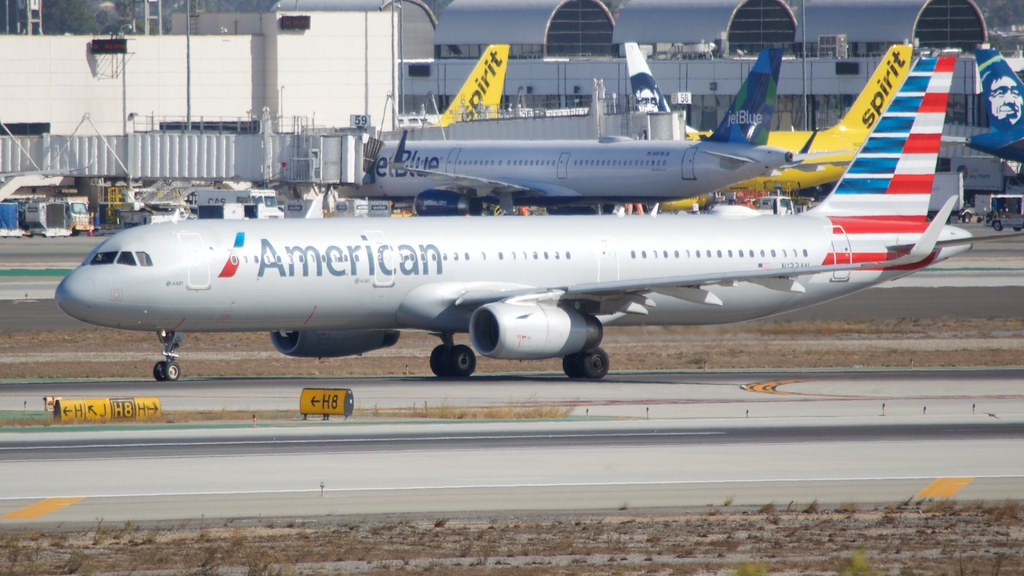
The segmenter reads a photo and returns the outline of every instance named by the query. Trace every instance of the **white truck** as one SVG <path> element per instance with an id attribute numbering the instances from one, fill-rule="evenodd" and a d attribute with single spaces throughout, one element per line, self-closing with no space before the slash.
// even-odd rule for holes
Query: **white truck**
<path id="1" fill-rule="evenodd" d="M 929 221 L 942 209 L 948 199 L 952 197 L 956 199 L 950 216 L 950 220 L 957 219 L 964 223 L 972 221 L 973 213 L 964 209 L 964 191 L 963 174 L 959 172 L 937 172 L 933 180 L 932 190 L 929 203 L 928 214 Z"/>
<path id="2" fill-rule="evenodd" d="M 969 214 L 968 219 L 972 217 L 980 222 L 986 212 L 977 208 L 975 200 L 976 196 L 996 194 L 1024 194 L 1024 181 L 1014 165 L 994 156 L 957 156 L 950 158 L 949 171 L 961 173 L 963 178 L 964 200 L 967 205 L 974 205 L 973 211 L 969 206 L 964 210 Z"/>
<path id="3" fill-rule="evenodd" d="M 278 203 L 276 192 L 272 190 L 262 189 L 245 189 L 241 190 L 210 188 L 196 188 L 190 194 L 191 198 L 190 203 L 194 204 L 198 218 L 203 219 L 284 219 L 284 213 Z"/>

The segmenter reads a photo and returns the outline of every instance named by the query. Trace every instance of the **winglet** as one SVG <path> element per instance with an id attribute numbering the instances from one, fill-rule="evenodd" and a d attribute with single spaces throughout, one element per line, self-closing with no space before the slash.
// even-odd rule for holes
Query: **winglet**
<path id="1" fill-rule="evenodd" d="M 937 213 L 924 232 L 908 253 L 895 259 L 883 263 L 884 268 L 890 268 L 916 264 L 925 260 L 935 251 L 939 237 L 945 224 L 950 216 L 957 198 L 951 196 Z"/>
<path id="2" fill-rule="evenodd" d="M 715 131 L 708 137 L 710 141 L 766 145 L 776 102 L 777 87 L 782 59 L 782 49 L 767 48 L 762 51 L 736 96 L 730 108 Z"/>

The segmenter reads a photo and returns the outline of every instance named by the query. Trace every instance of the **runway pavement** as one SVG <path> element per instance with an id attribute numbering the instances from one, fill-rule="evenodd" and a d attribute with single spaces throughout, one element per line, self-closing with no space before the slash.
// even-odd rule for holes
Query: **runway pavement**
<path id="1" fill-rule="evenodd" d="M 50 383 L 46 391 L 65 395 L 161 395 L 165 410 L 243 405 L 295 411 L 295 417 L 258 423 L 79 427 L 0 431 L 0 523 L 89 523 L 100 517 L 110 521 L 349 514 L 591 510 L 719 506 L 723 505 L 885 503 L 917 498 L 998 499 L 1024 498 L 1024 414 L 1021 370 L 884 372 L 673 373 L 621 375 L 601 383 L 568 383 L 556 377 L 490 377 L 454 383 L 423 378 L 385 378 L 334 380 L 224 379 L 157 384 L 144 382 Z M 439 422 L 375 417 L 369 407 L 399 408 L 421 403 L 485 405 L 520 401 L 576 406 L 568 419 L 542 422 Z M 362 410 L 351 420 L 300 420 L 297 393 L 306 387 L 343 386 L 352 389 Z M 41 388 L 32 382 L 0 385 L 0 408 L 8 410 Z"/>

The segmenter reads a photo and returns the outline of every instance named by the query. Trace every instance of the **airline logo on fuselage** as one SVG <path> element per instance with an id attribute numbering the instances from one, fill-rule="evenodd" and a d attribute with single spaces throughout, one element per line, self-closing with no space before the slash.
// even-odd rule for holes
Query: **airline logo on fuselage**
<path id="1" fill-rule="evenodd" d="M 261 240 L 261 252 L 257 277 L 274 276 L 283 278 L 332 276 L 339 277 L 368 278 L 378 276 L 400 276 L 443 275 L 442 253 L 434 244 L 400 245 L 377 244 L 369 242 L 365 236 L 361 236 L 362 243 L 353 245 L 329 245 L 324 247 L 291 245 L 278 245 L 265 238 Z"/>
<path id="2" fill-rule="evenodd" d="M 425 175 L 405 169 L 406 168 L 417 170 L 438 171 L 441 165 L 441 157 L 421 155 L 418 151 L 406 149 L 400 164 L 405 168 L 393 168 L 388 157 L 382 155 L 376 162 L 374 166 L 374 170 L 376 177 L 424 177 Z"/>
<path id="3" fill-rule="evenodd" d="M 886 70 L 884 76 L 876 81 L 877 90 L 872 97 L 869 104 L 869 109 L 864 112 L 861 119 L 864 129 L 871 129 L 881 114 L 890 95 L 899 84 L 900 68 L 907 67 L 907 62 L 901 59 L 900 51 L 894 51 L 891 59 L 886 62 Z"/>

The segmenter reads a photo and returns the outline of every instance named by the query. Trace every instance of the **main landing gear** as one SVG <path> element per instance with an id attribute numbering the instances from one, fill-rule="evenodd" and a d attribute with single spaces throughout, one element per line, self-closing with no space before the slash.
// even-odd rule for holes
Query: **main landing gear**
<path id="1" fill-rule="evenodd" d="M 592 350 L 580 352 L 563 357 L 563 371 L 569 377 L 575 379 L 601 379 L 608 373 L 609 365 L 609 359 L 607 354 L 602 348 L 596 348 Z"/>
<path id="2" fill-rule="evenodd" d="M 474 373 L 476 366 L 476 357 L 474 351 L 467 345 L 454 345 L 452 333 L 440 334 L 442 344 L 434 348 L 430 356 L 430 366 L 433 373 L 439 377 L 466 378 Z"/>
<path id="3" fill-rule="evenodd" d="M 160 341 L 164 346 L 163 355 L 166 359 L 155 364 L 153 368 L 153 375 L 156 381 L 177 381 L 180 376 L 180 367 L 175 361 L 178 355 L 175 351 L 181 344 L 184 338 L 184 334 L 178 333 L 171 331 L 162 330 L 157 333 Z"/>

